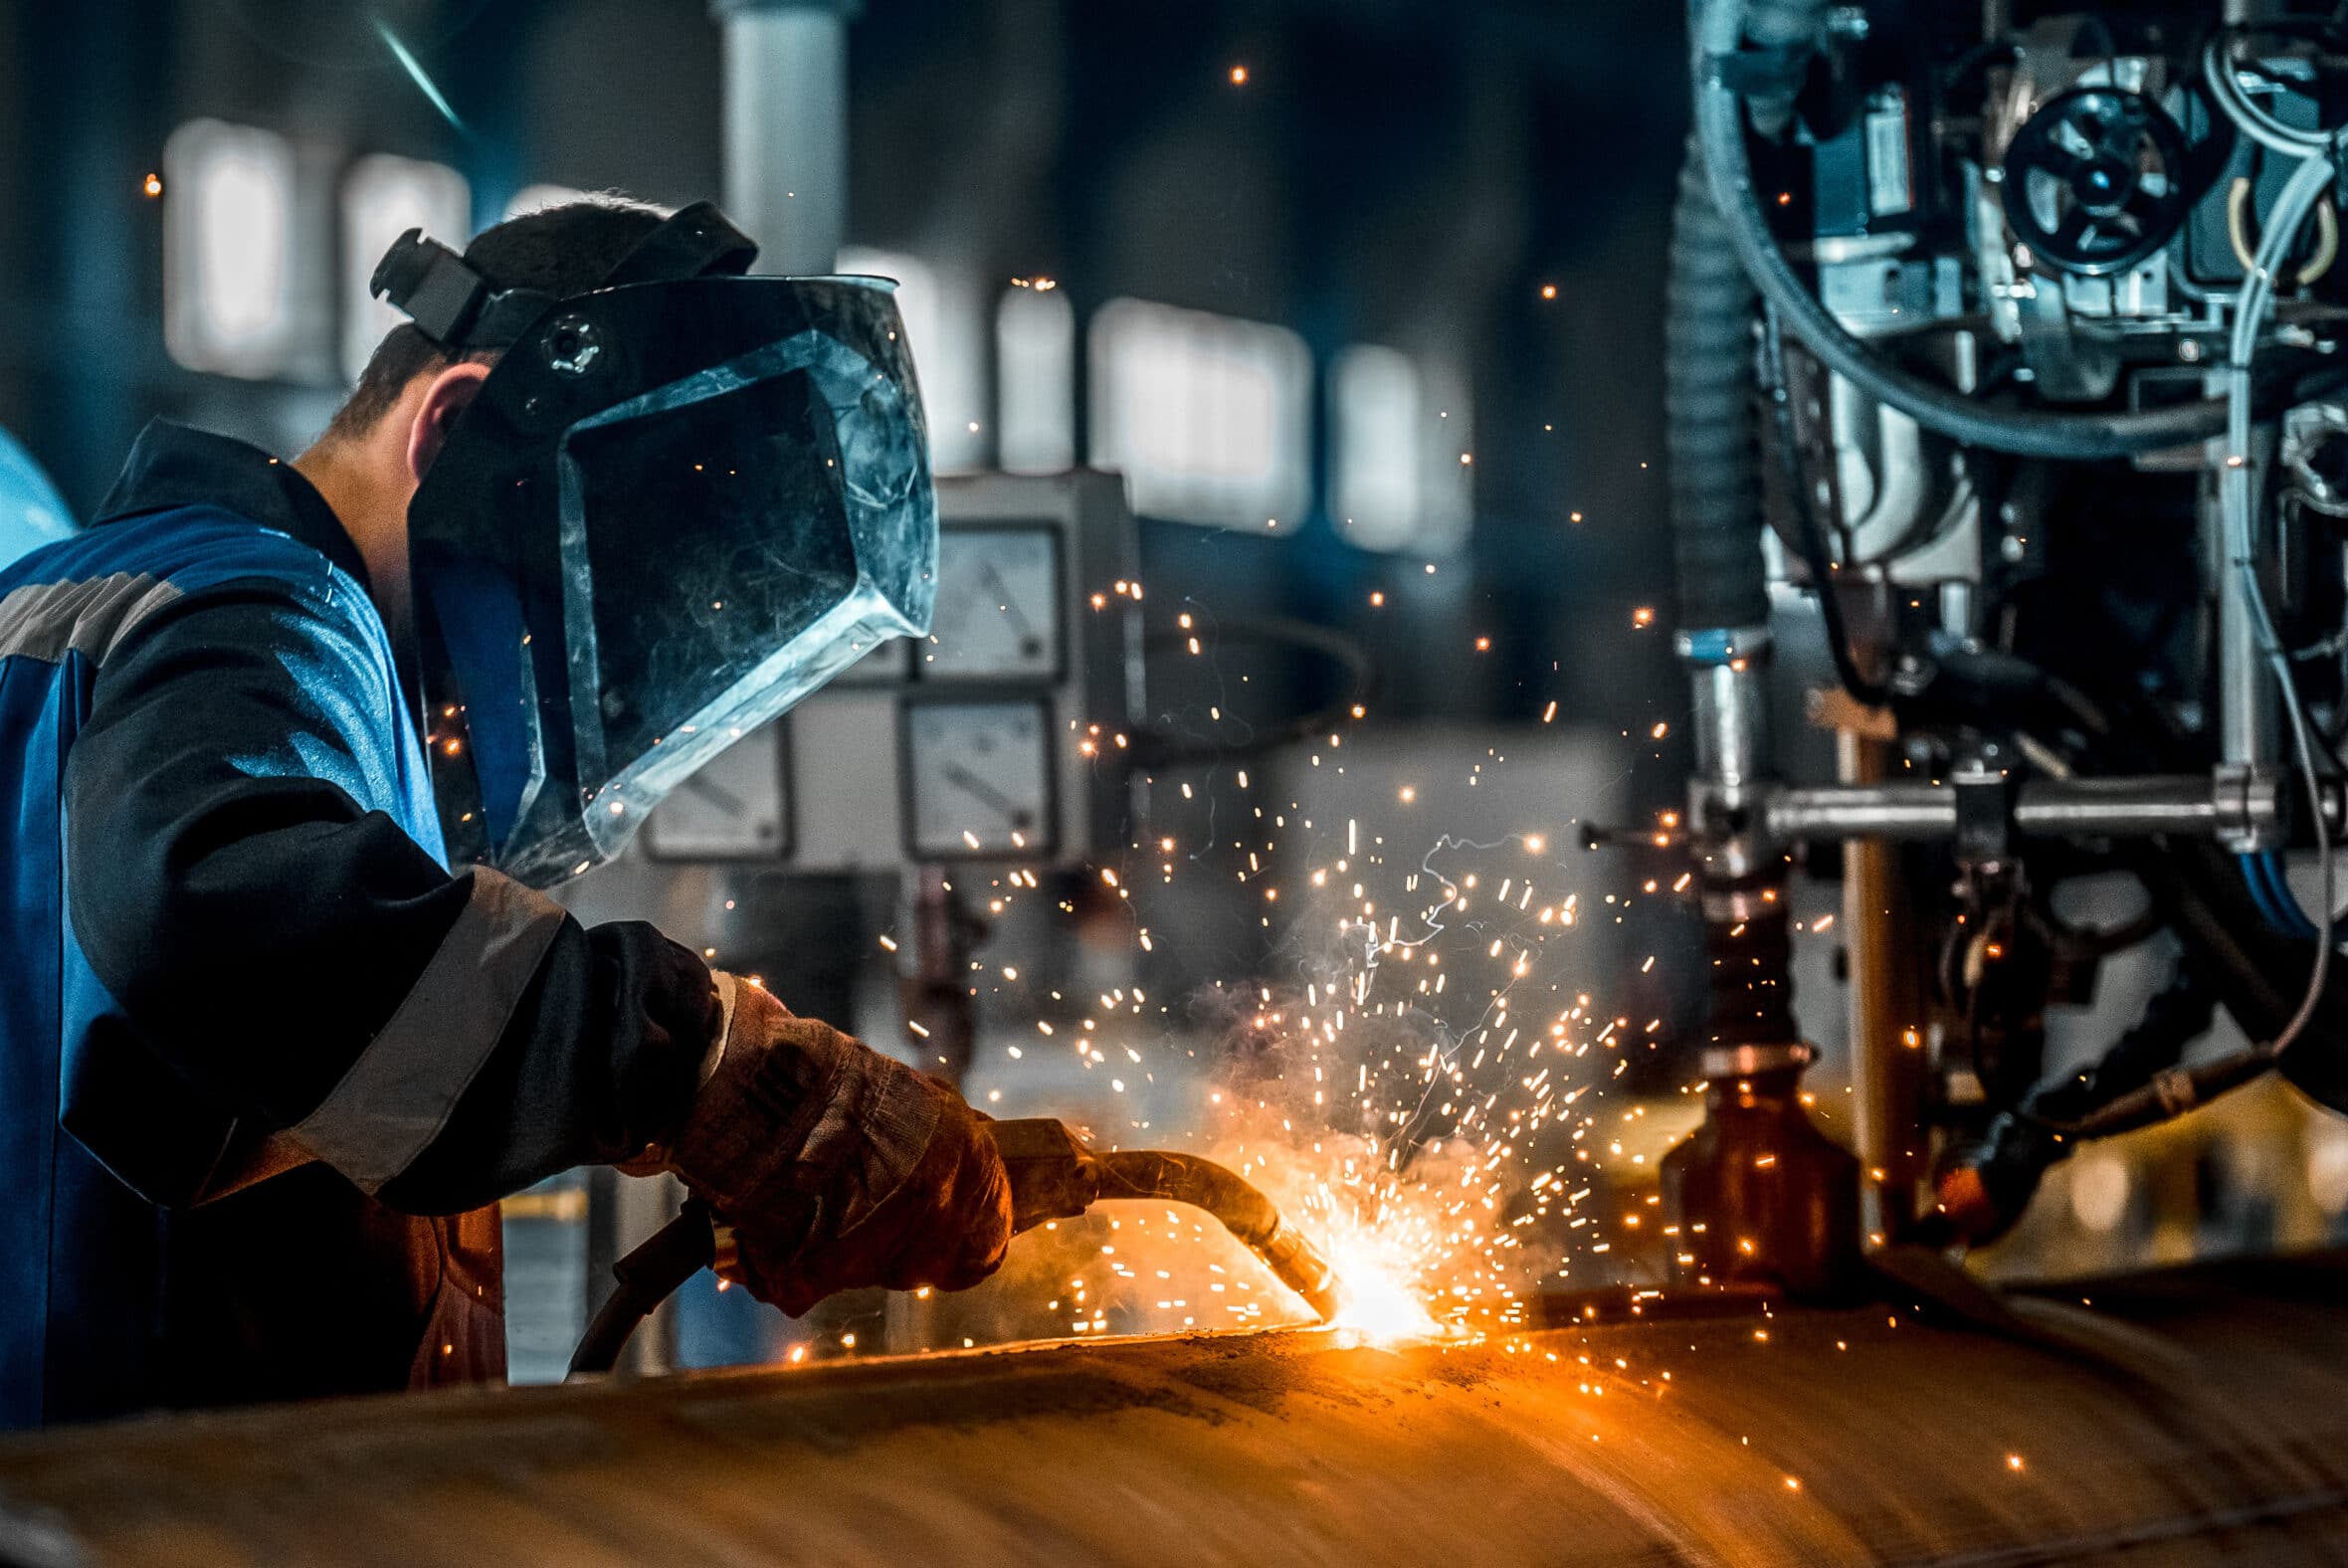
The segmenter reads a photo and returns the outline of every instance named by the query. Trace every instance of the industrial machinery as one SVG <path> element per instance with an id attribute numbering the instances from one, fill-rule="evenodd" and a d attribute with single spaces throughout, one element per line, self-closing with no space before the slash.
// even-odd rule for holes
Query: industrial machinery
<path id="1" fill-rule="evenodd" d="M 2332 960 L 2348 703 L 2348 269 L 2336 268 L 2348 171 L 2348 33 L 2336 8 L 2263 0 L 2119 6 L 1702 0 L 1690 15 L 1694 122 L 1673 219 L 1667 376 L 1680 654 L 1693 686 L 1695 770 L 1676 840 L 1693 856 L 1711 979 L 1702 1063 L 1712 1120 L 1664 1172 L 1689 1233 L 1680 1262 L 1698 1276 L 1829 1293 L 1860 1276 L 1860 1245 L 1980 1243 L 2013 1223 L 2046 1170 L 2090 1140 L 2172 1116 L 2269 1071 L 2335 1109 L 2348 1110 L 2348 993 Z M 1839 859 L 1850 976 L 1856 1162 L 1809 1129 L 1794 1088 L 1810 1056 L 1790 1006 L 1788 880 L 1798 862 L 1830 875 Z M 2083 1071 L 2047 1074 L 2046 1009 L 2092 998 L 2100 959 L 2148 938 L 2175 944 L 2173 977 Z M 2141 884 L 2139 911 L 2094 927 L 2055 912 L 2064 881 L 2117 870 Z M 2199 1047 L 2221 1012 L 2250 1044 Z"/>

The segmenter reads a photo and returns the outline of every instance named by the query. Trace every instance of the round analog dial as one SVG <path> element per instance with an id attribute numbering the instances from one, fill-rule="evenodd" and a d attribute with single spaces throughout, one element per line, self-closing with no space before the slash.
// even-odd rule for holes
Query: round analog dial
<path id="1" fill-rule="evenodd" d="M 788 808 L 784 725 L 777 721 L 750 732 L 685 779 L 652 813 L 643 825 L 647 848 L 657 858 L 672 860 L 721 860 L 780 858 L 789 851 L 790 816 Z"/>
<path id="2" fill-rule="evenodd" d="M 921 650 L 920 675 L 928 679 L 1054 680 L 1061 670 L 1062 607 L 1057 533 L 1051 528 L 1008 526 L 949 529 L 940 534 L 938 584 L 932 623 L 932 643 Z"/>
<path id="3" fill-rule="evenodd" d="M 961 703 L 912 703 L 906 710 L 905 733 L 910 849 L 916 859 L 992 856 L 1016 857 L 1052 848 L 1051 745 L 1042 703 L 1017 700 Z"/>

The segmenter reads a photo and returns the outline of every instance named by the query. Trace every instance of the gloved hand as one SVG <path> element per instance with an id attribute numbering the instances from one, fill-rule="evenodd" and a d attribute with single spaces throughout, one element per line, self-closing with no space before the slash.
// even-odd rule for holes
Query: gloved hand
<path id="1" fill-rule="evenodd" d="M 717 975 L 724 1020 L 720 1052 L 681 1129 L 660 1153 L 662 1162 L 733 1227 L 737 1255 L 719 1270 L 794 1317 L 835 1291 L 862 1286 L 967 1288 L 995 1272 L 1012 1234 L 1012 1196 L 1003 1163 L 981 1115 L 943 1085 L 820 1022 L 796 1017 L 756 984 Z"/>

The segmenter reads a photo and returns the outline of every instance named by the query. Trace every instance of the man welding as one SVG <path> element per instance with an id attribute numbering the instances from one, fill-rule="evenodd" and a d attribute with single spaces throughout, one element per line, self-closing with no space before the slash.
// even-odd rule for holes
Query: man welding
<path id="1" fill-rule="evenodd" d="M 503 1374 L 497 1198 L 584 1162 L 673 1171 L 735 1227 L 741 1280 L 792 1313 L 851 1285 L 966 1287 L 999 1265 L 1013 1214 L 1003 1165 L 981 1119 L 946 1087 L 782 1005 L 640 922 L 583 928 L 538 889 L 611 857 L 652 803 L 726 741 L 798 699 L 885 635 L 926 629 L 937 542 L 918 399 L 893 306 L 878 285 L 744 277 L 755 248 L 705 203 L 673 215 L 600 200 L 525 214 L 485 232 L 460 256 L 410 232 L 383 261 L 375 287 L 404 312 L 320 442 L 289 465 L 234 441 L 157 422 L 141 436 L 94 527 L 0 569 L 0 1425 L 24 1427 L 143 1409 L 389 1390 Z"/>

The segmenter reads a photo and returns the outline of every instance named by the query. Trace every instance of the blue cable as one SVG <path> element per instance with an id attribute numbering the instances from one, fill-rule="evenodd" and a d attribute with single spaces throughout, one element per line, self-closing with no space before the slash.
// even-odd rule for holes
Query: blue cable
<path id="1" fill-rule="evenodd" d="M 2274 851 L 2240 856 L 2247 885 L 2261 916 L 2273 929 L 2297 940 L 2316 940 L 2319 928 L 2307 915 L 2289 886 L 2280 858 Z"/>
<path id="2" fill-rule="evenodd" d="M 2269 891 L 2262 874 L 2260 857 L 2254 854 L 2245 853 L 2238 855 L 2238 865 L 2242 875 L 2246 890 L 2262 924 L 2277 932 L 2284 932 L 2286 928 L 2274 909 Z"/>
<path id="3" fill-rule="evenodd" d="M 2269 850 L 2250 857 L 2250 869 L 2259 889 L 2261 914 L 2274 929 L 2294 939 L 2305 940 L 2313 938 L 2313 927 L 2290 894 L 2277 856 Z"/>
<path id="4" fill-rule="evenodd" d="M 2275 908 L 2270 885 L 2265 877 L 2262 857 L 2256 854 L 2244 853 L 2237 858 L 2247 891 L 2261 923 L 2274 932 L 2288 935 L 2288 926 Z"/>

